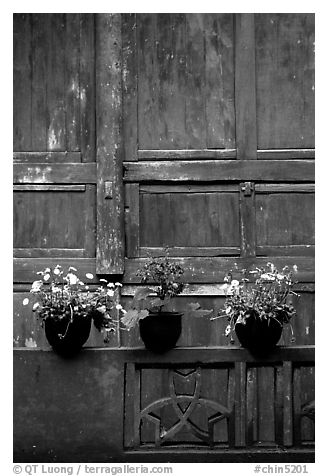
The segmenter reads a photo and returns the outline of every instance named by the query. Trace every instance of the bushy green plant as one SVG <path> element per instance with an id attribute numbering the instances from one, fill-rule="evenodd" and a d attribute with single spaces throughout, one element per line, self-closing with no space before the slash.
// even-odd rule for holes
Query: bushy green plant
<path id="1" fill-rule="evenodd" d="M 169 306 L 172 305 L 172 300 L 182 292 L 185 286 L 181 280 L 184 273 L 182 266 L 171 261 L 166 252 L 166 256 L 158 258 L 149 257 L 144 266 L 137 271 L 136 275 L 141 278 L 141 284 L 155 283 L 157 287 L 144 287 L 137 290 L 129 308 L 122 317 L 121 321 L 124 326 L 129 330 L 137 325 L 140 319 L 143 319 L 151 314 L 170 310 Z M 197 303 L 190 303 L 185 307 L 189 317 L 193 315 L 200 317 L 209 315 L 213 310 L 205 310 Z"/>
<path id="2" fill-rule="evenodd" d="M 89 286 L 80 279 L 77 274 L 77 269 L 71 266 L 65 271 L 59 264 L 53 268 L 47 267 L 43 270 L 36 273 L 42 278 L 33 282 L 30 292 L 33 296 L 33 305 L 32 309 L 41 321 L 41 326 L 46 319 L 61 320 L 66 320 L 69 324 L 75 319 L 84 319 L 91 317 L 96 328 L 100 331 L 105 333 L 104 341 L 108 341 L 109 333 L 116 331 L 117 321 L 115 318 L 116 313 L 115 309 L 124 311 L 121 305 L 115 303 L 115 293 L 118 287 L 122 286 L 121 283 L 113 283 L 109 282 L 105 279 L 100 279 L 101 285 L 91 292 Z M 91 280 L 95 277 L 90 273 L 86 273 L 86 278 Z M 22 303 L 27 306 L 31 300 L 26 297 Z"/>
<path id="3" fill-rule="evenodd" d="M 232 271 L 225 275 L 223 288 L 226 296 L 223 313 L 213 319 L 225 317 L 229 322 L 225 331 L 226 336 L 230 336 L 235 329 L 236 324 L 246 324 L 247 319 L 252 316 L 260 320 L 275 320 L 282 326 L 289 323 L 291 318 L 296 315 L 296 311 L 293 305 L 288 301 L 288 297 L 293 294 L 299 296 L 291 289 L 295 283 L 294 276 L 297 272 L 297 268 L 294 264 L 292 271 L 287 265 L 280 271 L 270 262 L 264 267 L 258 268 L 248 271 L 244 269 L 242 272 L 242 277 L 240 281 L 233 279 Z"/>

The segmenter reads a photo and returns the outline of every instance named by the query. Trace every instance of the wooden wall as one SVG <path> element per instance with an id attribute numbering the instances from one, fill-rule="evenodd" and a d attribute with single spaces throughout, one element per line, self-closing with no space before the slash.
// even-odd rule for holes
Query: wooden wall
<path id="1" fill-rule="evenodd" d="M 272 449 L 279 458 L 313 458 L 313 421 L 302 414 L 302 408 L 314 398 L 314 97 L 314 14 L 123 14 L 14 14 L 14 245 L 15 457 L 18 461 L 80 460 L 87 454 L 93 461 L 159 459 L 189 460 L 188 444 L 194 446 L 201 457 L 216 461 L 233 459 L 238 447 L 250 449 L 255 459 L 266 458 Z M 51 264 L 73 265 L 83 274 L 91 271 L 95 276 L 92 286 L 102 277 L 123 281 L 122 304 L 127 303 L 140 283 L 135 273 L 149 254 L 162 255 L 166 246 L 172 259 L 184 265 L 187 287 L 175 306 L 183 312 L 187 302 L 198 301 L 208 308 L 223 305 L 224 296 L 220 287 L 226 272 L 233 269 L 237 278 L 243 268 L 272 262 L 278 266 L 298 265 L 298 298 L 293 298 L 298 315 L 293 324 L 295 343 L 291 345 L 291 331 L 286 329 L 280 342 L 284 353 L 267 362 L 256 361 L 236 345 L 226 349 L 225 322 L 183 317 L 183 330 L 176 349 L 161 359 L 136 349 L 142 345 L 137 331 L 118 331 L 107 345 L 93 328 L 85 351 L 73 361 L 65 362 L 53 354 L 30 308 L 21 304 L 39 270 Z M 150 422 L 129 435 L 130 424 L 148 404 L 167 397 L 172 377 L 178 393 L 192 397 L 195 379 L 202 378 L 200 397 L 227 408 L 231 397 L 241 413 L 231 416 L 233 431 L 230 441 L 228 419 L 214 425 L 214 441 L 208 435 L 203 440 L 187 427 L 175 434 L 165 455 L 154 441 Z M 139 386 L 141 390 L 140 408 L 126 408 Z M 165 407 L 159 414 L 166 426 L 173 422 L 173 412 Z M 212 414 L 199 412 L 192 421 L 201 428 Z M 290 388 L 292 405 L 284 398 L 284 388 Z M 41 448 L 33 449 L 38 434 L 43 435 Z M 67 407 L 60 401 L 61 391 L 66 395 Z M 80 401 L 71 414 L 75 394 Z M 54 425 L 61 414 L 66 424 Z M 157 390 L 152 389 L 154 381 L 159 382 Z M 110 389 L 114 381 L 117 395 Z M 104 403 L 108 395 L 113 405 Z"/>

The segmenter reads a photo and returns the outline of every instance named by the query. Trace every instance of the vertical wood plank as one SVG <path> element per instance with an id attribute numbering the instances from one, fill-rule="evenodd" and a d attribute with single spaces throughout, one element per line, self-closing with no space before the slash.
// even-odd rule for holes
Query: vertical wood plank
<path id="1" fill-rule="evenodd" d="M 65 105 L 65 63 L 64 59 L 65 43 L 65 14 L 49 14 L 46 16 L 49 51 L 52 53 L 47 55 L 47 97 L 48 113 L 47 136 L 47 151 L 66 151 L 66 128 Z"/>
<path id="2" fill-rule="evenodd" d="M 137 30 L 138 52 L 138 84 L 143 86 L 138 88 L 138 133 L 139 147 L 142 149 L 158 149 L 159 145 L 158 116 L 159 112 L 158 99 L 158 73 L 157 50 L 158 48 L 156 20 L 157 14 L 137 14 L 137 22 L 138 26 Z"/>
<path id="3" fill-rule="evenodd" d="M 293 424 L 294 446 L 300 446 L 302 441 L 301 412 L 301 406 L 302 402 L 301 395 L 302 397 L 301 378 L 301 371 L 300 367 L 294 367 L 293 384 L 293 417 L 294 419 Z"/>
<path id="4" fill-rule="evenodd" d="M 283 433 L 284 435 L 283 426 L 283 407 L 284 389 L 283 370 L 283 366 L 278 366 L 276 370 L 275 383 L 275 440 L 276 444 L 283 445 Z"/>
<path id="5" fill-rule="evenodd" d="M 238 447 L 242 447 L 246 445 L 246 362 L 236 362 L 235 365 L 235 417 L 235 445 Z"/>
<path id="6" fill-rule="evenodd" d="M 125 448 L 133 448 L 135 445 L 134 425 L 135 417 L 135 405 L 134 407 L 136 389 L 135 388 L 135 365 L 132 363 L 127 363 L 125 370 L 125 400 L 124 423 L 124 444 Z"/>
<path id="7" fill-rule="evenodd" d="M 253 367 L 248 369 L 247 376 L 247 445 L 249 446 L 253 445 L 257 441 L 258 437 L 258 396 L 257 392 L 258 386 L 257 371 L 257 367 Z"/>
<path id="8" fill-rule="evenodd" d="M 14 14 L 13 31 L 14 35 L 13 52 L 14 62 L 13 79 L 14 97 L 13 112 L 14 128 L 13 132 L 14 146 L 14 151 L 31 151 L 31 82 L 32 80 L 31 75 L 32 71 L 31 62 L 31 14 Z"/>
<path id="9" fill-rule="evenodd" d="M 205 42 L 203 30 L 203 19 L 202 14 L 186 13 L 186 36 L 187 40 L 186 45 L 187 56 L 186 63 L 186 122 L 187 148 L 206 148 L 206 130 L 205 93 Z"/>
<path id="10" fill-rule="evenodd" d="M 140 238 L 139 235 L 140 226 L 139 219 L 140 214 L 139 211 L 139 184 L 135 183 L 136 184 L 125 184 L 125 198 L 126 206 L 125 210 L 126 218 L 126 256 L 129 258 L 139 257 Z"/>
<path id="11" fill-rule="evenodd" d="M 255 68 L 255 42 L 254 19 L 254 14 L 245 13 L 235 15 L 236 50 L 235 51 L 235 93 L 236 115 L 236 137 L 237 159 L 242 160 L 257 159 L 256 109 Z"/>
<path id="12" fill-rule="evenodd" d="M 94 162 L 96 159 L 96 131 L 95 102 L 95 23 L 94 14 L 90 14 L 80 13 L 80 87 L 79 91 L 80 101 L 80 126 L 81 130 L 80 134 L 82 162 Z"/>
<path id="13" fill-rule="evenodd" d="M 32 151 L 47 151 L 47 131 L 46 127 L 47 119 L 47 94 L 46 71 L 47 48 L 46 19 L 47 14 L 33 14 L 33 34 L 32 47 L 33 51 L 32 62 L 32 96 L 31 133 Z"/>
<path id="14" fill-rule="evenodd" d="M 137 39 L 137 15 L 133 13 L 122 14 L 122 65 L 123 69 L 122 73 L 123 101 L 123 129 L 122 133 L 123 141 L 123 160 L 128 161 L 134 161 L 138 160 L 137 156 L 138 142 L 138 62 Z"/>
<path id="15" fill-rule="evenodd" d="M 121 119 L 122 121 L 121 100 L 122 91 L 121 70 L 122 63 L 121 52 L 121 14 L 97 14 L 96 18 L 97 52 L 96 66 L 97 112 L 97 245 L 96 268 L 98 274 L 122 274 L 124 269 L 124 210 L 122 170 Z M 107 193 L 111 188 L 111 199 Z"/>
<path id="16" fill-rule="evenodd" d="M 233 18 L 232 14 L 211 14 L 203 14 L 204 20 L 205 49 L 206 87 L 206 112 L 207 148 L 235 148 L 235 122 L 234 99 L 234 69 Z"/>
<path id="17" fill-rule="evenodd" d="M 80 79 L 79 74 L 80 52 L 80 15 L 75 13 L 73 14 L 68 13 L 66 16 L 66 33 L 65 56 L 65 85 L 66 107 L 66 131 L 67 151 L 80 151 Z"/>
<path id="18" fill-rule="evenodd" d="M 96 193 L 95 186 L 87 183 L 85 194 L 85 202 L 86 206 L 85 213 L 85 242 L 84 246 L 86 257 L 95 257 L 96 253 Z"/>
<path id="19" fill-rule="evenodd" d="M 284 433 L 283 441 L 285 446 L 293 446 L 293 392 L 292 388 L 293 382 L 293 370 L 291 361 L 284 361 L 283 364 L 283 370 L 284 392 L 284 406 L 283 411 Z"/>
<path id="20" fill-rule="evenodd" d="M 271 444 L 275 441 L 274 420 L 275 413 L 274 410 L 274 368 L 271 366 L 262 366 L 258 368 L 258 440 L 262 443 L 267 444 Z"/>

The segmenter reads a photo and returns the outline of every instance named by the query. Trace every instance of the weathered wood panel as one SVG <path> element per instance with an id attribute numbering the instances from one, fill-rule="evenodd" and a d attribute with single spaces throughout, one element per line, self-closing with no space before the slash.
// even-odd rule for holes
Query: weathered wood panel
<path id="1" fill-rule="evenodd" d="M 60 250 L 63 249 L 63 255 L 69 255 L 69 250 L 72 249 L 72 256 L 94 256 L 95 250 L 93 235 L 95 228 L 95 189 L 93 185 L 87 189 L 83 184 L 83 190 L 75 189 L 73 185 L 53 190 L 48 188 L 44 189 L 20 190 L 15 192 L 13 213 L 14 223 L 14 248 L 22 248 L 22 256 L 32 257 L 37 255 L 38 249 L 42 256 L 42 250 L 48 250 L 45 255 L 60 256 Z"/>
<path id="2" fill-rule="evenodd" d="M 61 151 L 80 151 L 91 160 L 95 160 L 94 148 L 95 136 L 94 117 L 95 119 L 93 73 L 94 46 L 92 40 L 94 33 L 93 14 L 37 14 L 14 14 L 14 151 L 46 151 L 50 152 Z"/>
<path id="3" fill-rule="evenodd" d="M 213 246 L 220 247 L 239 246 L 239 223 L 238 194 L 228 193 L 165 193 L 159 194 L 145 193 L 140 195 L 140 246 L 145 247 L 158 247 L 166 245 L 172 247 L 209 247 Z"/>
<path id="4" fill-rule="evenodd" d="M 256 226 L 257 246 L 312 245 L 314 245 L 315 231 L 314 197 L 314 193 L 299 193 L 296 191 L 293 193 L 276 193 L 256 195 Z"/>
<path id="5" fill-rule="evenodd" d="M 255 14 L 256 55 L 257 119 L 258 141 L 258 148 L 262 149 L 285 148 L 309 148 L 314 147 L 314 14 Z"/>
<path id="6" fill-rule="evenodd" d="M 140 149 L 170 149 L 229 148 L 234 147 L 235 140 L 234 121 L 234 106 L 233 17 L 229 14 L 136 14 L 138 59 L 138 84 L 143 85 L 138 87 L 138 133 Z M 136 74 L 132 71 L 128 71 L 130 82 Z M 133 43 L 133 31 L 131 37 Z"/>
<path id="7" fill-rule="evenodd" d="M 15 163 L 13 167 L 13 182 L 16 184 L 26 184 L 65 183 L 70 184 L 87 183 L 92 184 L 96 183 L 96 163 L 83 163 L 38 163 L 37 165 L 28 163 Z"/>

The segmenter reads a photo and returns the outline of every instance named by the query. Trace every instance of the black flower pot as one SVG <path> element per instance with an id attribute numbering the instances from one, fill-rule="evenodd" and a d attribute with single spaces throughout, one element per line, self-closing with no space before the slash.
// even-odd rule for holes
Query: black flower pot
<path id="1" fill-rule="evenodd" d="M 161 312 L 157 313 L 151 313 L 145 318 L 140 320 L 139 323 L 140 335 L 147 349 L 155 353 L 163 353 L 175 347 L 176 343 L 180 336 L 181 332 L 181 322 L 182 314 L 174 312 Z"/>
<path id="2" fill-rule="evenodd" d="M 246 318 L 245 323 L 237 323 L 235 326 L 235 331 L 241 345 L 249 350 L 254 354 L 268 354 L 276 346 L 281 336 L 283 327 L 278 318 L 276 319 L 272 318 L 268 319 L 260 319 L 256 311 L 252 311 L 254 312 Z"/>
<path id="3" fill-rule="evenodd" d="M 45 333 L 48 341 L 55 352 L 63 356 L 72 356 L 79 352 L 89 336 L 91 327 L 91 316 L 73 317 L 72 323 L 67 315 L 60 319 L 55 319 L 49 318 L 45 320 Z"/>

